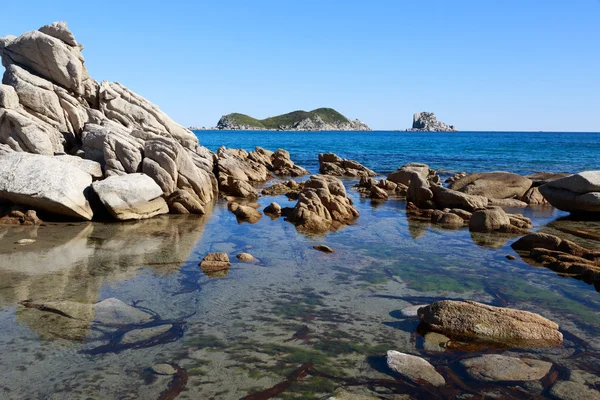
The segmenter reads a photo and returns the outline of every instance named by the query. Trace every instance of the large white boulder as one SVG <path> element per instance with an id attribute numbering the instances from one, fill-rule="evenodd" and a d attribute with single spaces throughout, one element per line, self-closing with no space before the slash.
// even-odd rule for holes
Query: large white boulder
<path id="1" fill-rule="evenodd" d="M 153 179 L 146 175 L 139 173 L 119 175 L 112 176 L 100 181 L 96 181 L 92 185 L 93 190 L 98 196 L 100 200 L 114 218 L 121 220 L 135 220 L 149 218 L 156 215 L 168 213 L 168 207 L 165 200 L 162 197 L 163 192 Z"/>
<path id="2" fill-rule="evenodd" d="M 576 213 L 595 213 L 600 212 L 600 171 L 586 171 L 559 179 L 545 184 L 539 187 L 540 192 L 549 203 L 555 207 L 564 211 Z"/>
<path id="3" fill-rule="evenodd" d="M 16 203 L 27 205 L 37 209 L 71 217 L 87 220 L 91 220 L 93 215 L 92 210 L 86 197 L 86 193 L 92 181 L 91 175 L 69 164 L 58 160 L 54 157 L 20 152 L 12 152 L 0 156 L 0 198 Z"/>

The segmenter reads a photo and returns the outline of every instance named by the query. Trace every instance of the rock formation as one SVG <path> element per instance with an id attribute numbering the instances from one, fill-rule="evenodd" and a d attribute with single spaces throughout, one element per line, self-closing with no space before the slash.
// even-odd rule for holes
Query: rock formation
<path id="1" fill-rule="evenodd" d="M 342 182 L 338 179 L 334 177 L 323 175 L 312 175 L 306 183 L 296 205 L 293 209 L 283 209 L 284 213 L 291 222 L 295 223 L 300 230 L 318 233 L 323 233 L 349 223 L 359 216 L 358 211 L 354 208 L 351 200 L 347 197 L 345 188 Z"/>
<path id="2" fill-rule="evenodd" d="M 6 166 L 18 159 L 16 171 L 3 179 L 0 197 L 61 215 L 90 220 L 94 214 L 87 201 L 91 179 L 142 172 L 152 178 L 162 190 L 162 195 L 167 197 L 180 190 L 184 191 L 191 202 L 199 206 L 189 208 L 195 212 L 203 211 L 203 207 L 213 201 L 217 190 L 216 179 L 213 174 L 213 155 L 199 144 L 193 133 L 174 122 L 157 107 L 119 83 L 103 81 L 99 83 L 89 76 L 82 53 L 82 47 L 63 21 L 15 37 L 11 36 L 0 39 L 0 53 L 5 70 L 0 89 L 0 154 L 17 153 L 3 158 L 2 163 Z M 39 183 L 42 179 L 50 184 L 38 186 L 44 191 L 35 192 L 23 186 L 15 187 L 18 182 Z M 185 207 L 175 207 L 179 212 L 188 211 Z M 41 173 L 38 177 L 32 175 L 34 169 Z M 24 153 L 33 153 L 37 158 L 28 157 Z"/>
<path id="3" fill-rule="evenodd" d="M 408 131 L 440 132 L 444 132 L 457 131 L 454 125 L 448 125 L 442 122 L 437 120 L 434 113 L 428 112 L 420 112 L 413 115 L 413 121 L 412 128 L 407 130 Z"/>
<path id="4" fill-rule="evenodd" d="M 551 205 L 561 210 L 573 213 L 596 213 L 600 212 L 600 171 L 585 171 L 580 173 L 561 178 L 544 184 L 538 188 L 541 193 Z"/>
<path id="5" fill-rule="evenodd" d="M 378 175 L 375 172 L 367 168 L 361 164 L 355 161 L 342 158 L 333 153 L 327 153 L 323 154 L 318 154 L 319 166 L 319 172 L 322 174 L 337 176 L 360 177 L 370 177 Z"/>
<path id="6" fill-rule="evenodd" d="M 494 172 L 478 173 L 471 174 L 455 181 L 449 185 L 449 188 L 472 195 L 486 196 L 489 199 L 521 199 L 532 186 L 532 181 L 529 179 L 520 175 L 499 171 Z"/>

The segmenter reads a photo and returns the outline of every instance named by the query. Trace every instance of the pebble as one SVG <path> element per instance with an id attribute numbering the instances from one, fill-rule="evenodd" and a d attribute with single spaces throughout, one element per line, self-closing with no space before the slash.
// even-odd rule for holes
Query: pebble
<path id="1" fill-rule="evenodd" d="M 253 260 L 254 260 L 254 258 L 251 254 L 247 253 L 243 252 L 245 253 L 240 253 L 235 257 L 239 260 L 243 262 L 249 262 Z"/>

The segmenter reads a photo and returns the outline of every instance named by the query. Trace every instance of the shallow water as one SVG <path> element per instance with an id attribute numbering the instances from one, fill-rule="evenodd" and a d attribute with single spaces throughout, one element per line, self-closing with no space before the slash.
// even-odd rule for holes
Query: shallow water
<path id="1" fill-rule="evenodd" d="M 108 224 L 94 223 L 53 224 L 37 227 L 0 227 L 0 399 L 152 399 L 182 388 L 181 379 L 150 373 L 150 366 L 168 362 L 184 370 L 188 380 L 178 399 L 239 399 L 277 385 L 303 366 L 308 372 L 275 398 L 322 399 L 339 389 L 391 399 L 394 394 L 406 393 L 415 398 L 451 398 L 485 393 L 508 398 L 531 398 L 548 393 L 548 382 L 483 384 L 471 381 L 457 365 L 457 359 L 490 352 L 531 357 L 553 362 L 559 380 L 566 379 L 572 369 L 600 375 L 600 297 L 592 285 L 526 263 L 520 258 L 508 260 L 514 236 L 471 234 L 467 229 L 446 230 L 406 218 L 404 200 L 394 198 L 382 204 L 363 199 L 351 187 L 356 181 L 344 180 L 349 193 L 361 215 L 356 224 L 322 236 L 303 235 L 282 218 L 274 220 L 265 215 L 257 224 L 239 223 L 221 200 L 206 217 L 164 216 L 141 222 Z M 416 318 L 403 317 L 399 310 L 411 305 L 424 304 L 443 299 L 467 299 L 536 312 L 558 323 L 566 338 L 563 345 L 551 348 L 532 349 L 451 351 L 424 342 Z M 82 313 L 76 319 L 26 306 L 37 302 L 70 301 L 89 305 L 113 297 L 150 314 L 152 319 L 143 323 L 116 326 L 98 321 L 98 315 Z M 436 390 L 397 379 L 385 366 L 385 352 L 391 349 L 421 356 L 433 363 L 449 382 L 446 387 Z M 554 208 L 530 208 L 520 211 L 533 220 L 536 230 L 559 234 L 589 248 L 600 249 L 600 243 L 565 233 L 570 228 L 600 232 L 600 223 L 571 221 Z M 228 272 L 206 275 L 197 265 L 207 252 L 226 251 L 233 263 Z M 164 329 L 154 340 L 125 341 L 138 329 Z M 261 209 L 273 201 L 294 205 L 283 196 L 259 198 Z M 311 248 L 315 244 L 326 244 L 337 251 L 327 255 Z M 257 260 L 242 264 L 234 256 L 249 251 Z M 14 244 L 23 237 L 37 240 L 28 246 Z M 281 147 L 273 139 L 263 147 Z M 463 169 L 451 163 L 446 168 Z M 398 158 L 393 169 L 404 162 Z M 242 147 L 251 141 L 246 135 Z"/>

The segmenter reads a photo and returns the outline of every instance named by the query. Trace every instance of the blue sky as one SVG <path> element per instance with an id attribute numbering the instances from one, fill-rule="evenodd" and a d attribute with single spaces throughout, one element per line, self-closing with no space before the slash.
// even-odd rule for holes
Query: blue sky
<path id="1" fill-rule="evenodd" d="M 118 81 L 152 101 L 183 125 L 214 126 L 221 115 L 237 111 L 261 118 L 299 109 L 332 107 L 352 118 L 359 118 L 376 129 L 404 129 L 410 127 L 414 111 L 434 111 L 440 120 L 457 126 L 462 130 L 515 130 L 600 131 L 600 0 L 494 0 L 290 1 L 112 1 L 47 1 L 3 2 L 0 35 L 19 34 L 57 20 L 65 20 L 83 46 L 87 66 L 94 79 Z"/>

